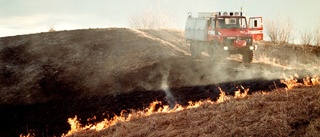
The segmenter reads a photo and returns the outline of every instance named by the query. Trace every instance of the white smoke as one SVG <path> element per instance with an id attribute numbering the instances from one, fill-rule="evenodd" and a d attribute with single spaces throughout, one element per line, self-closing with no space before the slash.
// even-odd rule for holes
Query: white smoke
<path id="1" fill-rule="evenodd" d="M 175 107 L 176 101 L 170 90 L 169 86 L 168 85 L 168 77 L 169 73 L 167 72 L 163 74 L 162 82 L 161 85 L 161 89 L 165 92 L 166 96 L 166 99 L 171 109 Z"/>

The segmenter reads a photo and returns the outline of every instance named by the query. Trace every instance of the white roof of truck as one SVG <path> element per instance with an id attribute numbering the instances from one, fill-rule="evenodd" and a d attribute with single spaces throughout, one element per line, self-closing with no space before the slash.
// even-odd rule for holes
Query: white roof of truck
<path id="1" fill-rule="evenodd" d="M 217 16 L 215 15 L 220 16 L 241 16 L 244 14 L 241 12 L 198 12 L 198 17 L 201 18 L 201 17 L 204 18 L 211 18 Z"/>

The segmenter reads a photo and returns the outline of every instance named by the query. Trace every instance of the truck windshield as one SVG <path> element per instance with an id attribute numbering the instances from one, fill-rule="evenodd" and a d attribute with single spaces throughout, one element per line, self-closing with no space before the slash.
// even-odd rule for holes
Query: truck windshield
<path id="1" fill-rule="evenodd" d="M 218 20 L 217 24 L 218 28 L 240 28 L 238 29 L 243 28 L 247 28 L 246 18 L 244 17 L 226 17 L 224 18 L 218 18 Z"/>

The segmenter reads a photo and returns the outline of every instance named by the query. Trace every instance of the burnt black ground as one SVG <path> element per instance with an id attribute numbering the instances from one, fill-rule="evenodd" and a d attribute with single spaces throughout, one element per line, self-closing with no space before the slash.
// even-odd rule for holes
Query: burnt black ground
<path id="1" fill-rule="evenodd" d="M 130 112 L 130 110 L 141 110 L 146 108 L 154 101 L 163 101 L 162 105 L 167 105 L 166 96 L 164 92 L 160 90 L 156 91 L 133 91 L 129 93 L 116 95 L 98 96 L 87 98 L 79 98 L 75 95 L 64 96 L 54 100 L 44 103 L 39 103 L 31 105 L 0 105 L 1 114 L 0 115 L 1 120 L 0 129 L 0 136 L 18 136 L 21 134 L 33 133 L 37 136 L 49 136 L 60 135 L 67 132 L 71 127 L 67 122 L 67 118 L 72 118 L 76 116 L 80 119 L 81 124 L 87 124 L 101 121 L 105 118 L 111 118 L 115 115 L 119 115 L 123 111 Z M 229 95 L 233 95 L 238 89 L 243 89 L 239 86 L 250 89 L 249 93 L 260 91 L 269 91 L 276 88 L 282 88 L 286 86 L 278 80 L 270 80 L 257 79 L 251 80 L 230 82 L 201 86 L 196 86 L 176 88 L 170 89 L 177 103 L 181 105 L 188 105 L 188 101 L 196 101 L 208 99 L 215 100 L 219 97 L 220 92 L 219 87 Z M 95 117 L 96 115 L 96 119 L 87 121 L 87 119 Z"/>

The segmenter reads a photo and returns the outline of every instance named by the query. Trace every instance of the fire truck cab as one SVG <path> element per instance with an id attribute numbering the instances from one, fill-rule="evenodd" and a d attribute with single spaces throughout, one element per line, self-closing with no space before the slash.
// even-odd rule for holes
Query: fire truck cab
<path id="1" fill-rule="evenodd" d="M 252 43 L 258 41 L 263 40 L 263 28 L 262 17 L 252 17 L 247 19 L 242 12 L 199 12 L 198 17 L 194 17 L 189 13 L 186 24 L 185 29 L 185 38 L 190 44 L 190 50 L 192 56 L 198 56 L 203 52 L 207 52 L 211 57 L 217 59 L 221 59 L 225 58 L 231 54 L 242 54 L 243 62 L 252 62 L 253 56 L 253 51 L 258 47 Z"/>

